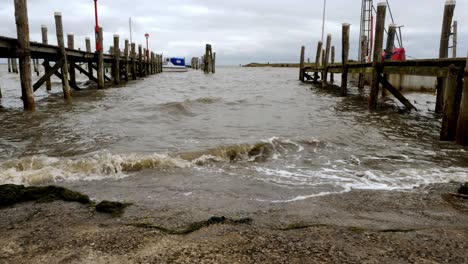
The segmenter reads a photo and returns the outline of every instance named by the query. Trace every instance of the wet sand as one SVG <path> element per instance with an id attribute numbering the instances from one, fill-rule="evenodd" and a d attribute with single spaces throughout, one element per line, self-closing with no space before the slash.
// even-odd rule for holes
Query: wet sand
<path id="1" fill-rule="evenodd" d="M 56 201 L 49 203 L 28 202 L 0 209 L 0 263 L 468 263 L 468 201 L 446 194 L 457 190 L 459 183 L 429 185 L 404 192 L 394 191 L 368 191 L 362 190 L 313 198 L 298 202 L 270 205 L 253 212 L 219 210 L 218 221 L 213 221 L 211 212 L 193 212 L 169 206 L 150 209 L 138 204 L 130 205 L 122 216 L 99 213 L 89 206 L 71 202 Z"/>

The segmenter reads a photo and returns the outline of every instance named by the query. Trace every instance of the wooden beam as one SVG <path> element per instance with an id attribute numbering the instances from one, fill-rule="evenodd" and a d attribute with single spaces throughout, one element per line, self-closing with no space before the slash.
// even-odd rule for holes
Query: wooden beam
<path id="1" fill-rule="evenodd" d="M 464 70 L 464 86 L 463 88 L 461 100 L 459 114 L 457 123 L 456 140 L 457 144 L 468 146 L 468 59 L 467 57 L 467 62 L 465 67 Z"/>
<path id="2" fill-rule="evenodd" d="M 299 75 L 299 79 L 302 83 L 304 80 L 304 64 L 305 50 L 305 46 L 302 46 L 301 48 L 300 59 Z"/>
<path id="3" fill-rule="evenodd" d="M 63 89 L 64 98 L 68 100 L 69 99 L 71 99 L 70 86 L 69 82 L 68 81 L 68 68 L 67 55 L 65 49 L 63 34 L 62 16 L 60 12 L 57 12 L 53 15 L 55 16 L 56 30 L 57 40 L 60 52 L 60 56 L 61 56 L 64 62 L 62 66 L 62 72 L 65 77 L 66 78 L 60 78 L 62 79 Z"/>
<path id="4" fill-rule="evenodd" d="M 417 109 L 410 101 L 405 98 L 401 92 L 388 82 L 388 80 L 381 75 L 380 74 L 376 77 L 378 77 L 378 82 L 382 84 L 384 88 L 388 90 L 391 93 L 404 105 L 405 105 L 408 110 L 416 110 L 417 112 Z"/>
<path id="5" fill-rule="evenodd" d="M 98 79 L 94 77 L 91 73 L 87 71 L 83 68 L 77 64 L 72 63 L 74 64 L 73 66 L 80 72 L 89 78 L 89 80 L 93 81 L 97 83 L 98 81 Z M 91 70 L 92 72 L 92 68 L 91 66 Z"/>
<path id="6" fill-rule="evenodd" d="M 324 62 L 323 64 L 322 87 L 326 87 L 327 85 L 327 77 L 328 73 L 327 69 L 329 61 L 331 45 L 331 34 L 328 34 L 327 36 L 325 53 L 325 57 L 323 61 Z"/>
<path id="7" fill-rule="evenodd" d="M 341 96 L 345 96 L 347 95 L 348 75 L 348 70 L 349 44 L 349 38 L 350 24 L 346 23 L 342 24 L 342 65 L 341 92 Z"/>
<path id="8" fill-rule="evenodd" d="M 44 61 L 43 65 L 44 65 L 45 70 L 45 74 L 33 85 L 33 90 L 34 92 L 38 90 L 42 85 L 42 84 L 48 80 L 50 81 L 50 78 L 54 73 L 55 72 L 63 66 L 63 60 L 60 61 L 55 63 L 56 64 L 52 67 L 51 68 L 48 61 Z"/>
<path id="9" fill-rule="evenodd" d="M 461 97 L 462 88 L 463 71 L 460 75 L 460 69 L 453 65 L 449 69 L 449 73 L 446 79 L 444 99 L 444 104 L 442 123 L 442 127 L 440 135 L 440 141 L 451 141 L 455 140 L 459 110 Z"/>

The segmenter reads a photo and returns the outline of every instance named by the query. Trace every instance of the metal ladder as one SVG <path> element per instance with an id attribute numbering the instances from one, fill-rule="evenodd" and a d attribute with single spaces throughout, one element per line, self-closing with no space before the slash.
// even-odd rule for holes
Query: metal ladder
<path id="1" fill-rule="evenodd" d="M 373 0 L 362 0 L 361 13 L 360 36 L 359 41 L 361 41 L 363 36 L 367 37 L 366 57 L 361 56 L 363 54 L 361 45 L 359 45 L 359 61 L 363 62 L 367 59 L 365 58 L 370 58 L 371 54 L 371 47 L 372 38 L 373 9 Z"/>

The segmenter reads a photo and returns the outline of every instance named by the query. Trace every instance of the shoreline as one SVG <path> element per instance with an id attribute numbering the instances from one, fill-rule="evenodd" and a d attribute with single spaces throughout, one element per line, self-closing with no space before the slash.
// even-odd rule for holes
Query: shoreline
<path id="1" fill-rule="evenodd" d="M 191 263 L 203 261 L 207 263 L 273 263 L 282 262 L 295 263 L 316 262 L 335 263 L 339 262 L 398 263 L 416 262 L 421 263 L 441 262 L 460 263 L 468 262 L 466 237 L 468 237 L 468 200 L 447 195 L 458 190 L 459 182 L 427 185 L 403 192 L 393 191 L 354 190 L 348 193 L 330 195 L 284 205 L 275 205 L 268 208 L 259 208 L 257 212 L 246 215 L 241 212 L 219 212 L 219 216 L 206 212 L 194 215 L 189 212 L 171 207 L 149 209 L 137 204 L 129 206 L 121 216 L 98 213 L 94 208 L 77 203 L 58 200 L 47 203 L 31 202 L 21 203 L 1 209 L 0 222 L 0 262 L 15 263 L 26 263 L 33 259 L 38 263 L 136 263 L 140 262 L 161 263 Z"/>

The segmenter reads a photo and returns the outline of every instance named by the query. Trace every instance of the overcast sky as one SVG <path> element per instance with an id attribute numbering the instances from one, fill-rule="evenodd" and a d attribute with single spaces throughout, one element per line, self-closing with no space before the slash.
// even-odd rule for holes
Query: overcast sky
<path id="1" fill-rule="evenodd" d="M 204 50 L 204 43 L 212 43 L 216 52 L 219 64 L 236 64 L 252 62 L 293 62 L 298 61 L 301 44 L 306 46 L 306 57 L 315 58 L 316 43 L 321 37 L 323 0 L 172 0 L 98 0 L 101 25 L 104 29 L 105 51 L 111 44 L 113 34 L 119 34 L 122 40 L 129 37 L 129 16 L 133 19 L 133 41 L 143 45 L 145 32 L 150 33 L 150 50 L 170 56 L 184 56 L 188 58 L 201 55 Z M 438 56 L 438 50 L 444 4 L 445 0 L 389 0 L 396 24 L 402 25 L 403 43 L 409 56 L 416 58 L 434 58 Z M 75 45 L 84 49 L 85 37 L 90 37 L 94 41 L 93 27 L 94 23 L 94 13 L 93 0 L 28 0 L 28 7 L 31 36 L 32 41 L 41 41 L 40 28 L 42 23 L 49 27 L 49 42 L 56 44 L 54 20 L 54 11 L 63 12 L 64 32 L 73 32 L 75 36 Z M 361 0 L 327 0 L 326 34 L 332 34 L 333 43 L 337 49 L 337 54 L 341 54 L 341 23 L 351 23 L 351 58 L 357 58 Z M 468 49 L 468 0 L 457 0 L 454 19 L 458 21 L 458 56 L 466 56 Z M 13 0 L 0 0 L 0 36 L 16 37 Z M 387 12 L 386 24 L 392 23 Z"/>

